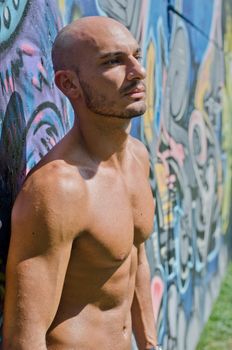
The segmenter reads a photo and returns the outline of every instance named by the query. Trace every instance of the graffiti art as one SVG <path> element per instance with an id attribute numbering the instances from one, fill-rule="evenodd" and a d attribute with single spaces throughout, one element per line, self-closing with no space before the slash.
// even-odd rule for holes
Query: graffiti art
<path id="1" fill-rule="evenodd" d="M 27 173 L 64 135 L 72 125 L 71 109 L 55 87 L 53 81 L 53 69 L 50 56 L 51 47 L 56 34 L 62 25 L 82 16 L 95 15 L 108 16 L 121 22 L 131 31 L 140 44 L 143 56 L 142 62 L 147 72 L 147 110 L 142 118 L 135 118 L 132 125 L 132 133 L 146 145 L 150 156 L 150 181 L 156 205 L 153 233 L 145 244 L 151 272 L 151 288 L 154 316 L 157 327 L 159 341 L 165 350 L 194 350 L 202 327 L 210 312 L 214 300 L 218 292 L 228 258 L 231 221 L 231 206 L 232 146 L 231 141 L 232 119 L 232 80 L 231 76 L 232 58 L 232 6 L 229 0 L 196 1 L 180 0 L 57 0 L 1 0 L 0 5 L 0 47 L 1 55 L 0 78 L 0 152 L 1 156 L 0 179 L 0 239 L 0 294 L 2 303 L 4 292 L 4 269 L 9 238 L 10 213 L 13 201 Z M 133 350 L 137 348 L 133 341 Z"/>

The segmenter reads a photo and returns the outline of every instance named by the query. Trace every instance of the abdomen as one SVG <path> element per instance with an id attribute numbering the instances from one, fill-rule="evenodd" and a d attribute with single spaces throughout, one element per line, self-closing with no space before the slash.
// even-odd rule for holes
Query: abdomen
<path id="1" fill-rule="evenodd" d="M 130 310 L 134 292 L 135 275 L 137 266 L 137 258 L 136 249 L 133 247 L 131 253 L 124 262 L 113 267 L 97 269 L 92 266 L 77 261 L 72 265 L 72 258 L 68 269 L 61 299 L 57 314 L 47 334 L 47 339 L 48 349 L 65 350 L 77 349 L 84 350 L 106 349 L 125 350 L 130 349 L 131 335 L 131 319 Z"/>

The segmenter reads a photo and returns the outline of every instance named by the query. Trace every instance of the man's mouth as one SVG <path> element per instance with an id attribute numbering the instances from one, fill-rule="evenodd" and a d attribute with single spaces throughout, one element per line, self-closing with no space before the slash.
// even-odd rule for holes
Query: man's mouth
<path id="1" fill-rule="evenodd" d="M 133 84 L 133 86 L 129 87 L 127 87 L 124 91 L 124 95 L 139 98 L 139 97 L 143 97 L 145 95 L 146 89 L 145 85 L 141 83 L 139 84 Z"/>
<path id="2" fill-rule="evenodd" d="M 126 92 L 125 95 L 131 97 L 135 99 L 139 99 L 144 98 L 146 90 L 145 86 L 140 84 Z"/>

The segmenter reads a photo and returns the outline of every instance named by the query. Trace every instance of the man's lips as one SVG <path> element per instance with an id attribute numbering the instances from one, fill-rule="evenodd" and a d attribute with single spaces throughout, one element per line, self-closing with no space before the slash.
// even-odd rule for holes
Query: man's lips
<path id="1" fill-rule="evenodd" d="M 127 95 L 133 96 L 131 95 L 141 96 L 139 95 L 143 96 L 145 94 L 146 90 L 145 86 L 141 84 L 139 85 L 138 85 L 129 89 L 124 93 L 127 97 Z"/>
<path id="2" fill-rule="evenodd" d="M 145 82 L 141 81 L 136 81 L 132 82 L 126 86 L 125 86 L 121 89 L 121 93 L 124 95 L 126 95 L 136 93 L 142 93 L 146 92 L 146 89 Z"/>
<path id="3" fill-rule="evenodd" d="M 138 88 L 135 88 L 129 91 L 127 94 L 142 93 L 146 92 L 145 91 L 145 88 L 140 87 L 142 88 L 136 87 Z"/>

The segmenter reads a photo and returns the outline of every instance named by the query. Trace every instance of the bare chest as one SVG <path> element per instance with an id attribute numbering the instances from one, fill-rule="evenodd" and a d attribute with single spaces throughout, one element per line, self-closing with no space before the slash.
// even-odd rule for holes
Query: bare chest
<path id="1" fill-rule="evenodd" d="M 121 176 L 112 178 L 102 177 L 96 179 L 88 184 L 89 203 L 88 207 L 89 209 L 87 214 L 88 220 L 86 234 L 78 241 L 81 243 L 82 249 L 86 252 L 85 256 L 91 256 L 91 259 L 103 263 L 111 261 L 123 262 L 131 252 L 133 245 L 137 246 L 148 238 L 152 231 L 154 214 L 154 203 L 149 184 L 145 176 L 137 176 L 131 181 L 125 181 Z"/>

